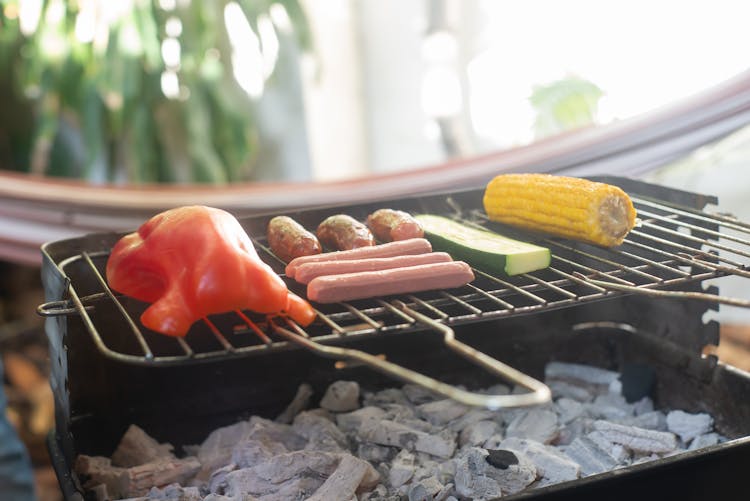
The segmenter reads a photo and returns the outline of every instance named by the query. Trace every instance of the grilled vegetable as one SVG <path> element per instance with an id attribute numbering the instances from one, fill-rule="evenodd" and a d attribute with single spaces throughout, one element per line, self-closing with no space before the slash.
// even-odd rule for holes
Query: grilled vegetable
<path id="1" fill-rule="evenodd" d="M 628 195 L 618 187 L 583 179 L 542 174 L 507 174 L 495 177 L 487 186 L 483 200 L 485 210 L 491 220 L 530 230 L 538 231 L 608 247 L 619 245 L 635 224 L 636 212 Z"/>
<path id="2" fill-rule="evenodd" d="M 424 214 L 415 216 L 424 229 L 427 239 L 432 243 L 433 248 L 447 252 L 457 259 L 461 259 L 478 268 L 491 273 L 503 273 L 510 276 L 542 269 L 549 266 L 551 258 L 550 249 L 512 239 L 490 231 L 471 227 L 441 216 Z"/>
<path id="3" fill-rule="evenodd" d="M 114 245 L 106 266 L 106 275 L 110 288 L 141 301 L 152 303 L 141 316 L 141 321 L 145 327 L 169 336 L 185 336 L 194 322 L 212 314 L 246 309 L 273 315 L 285 314 L 305 326 L 314 320 L 315 312 L 307 302 L 289 292 L 283 280 L 259 258 L 249 237 L 236 219 L 224 210 L 201 206 L 192 206 L 173 209 L 158 214 L 142 225 L 138 230 L 123 237 Z"/>

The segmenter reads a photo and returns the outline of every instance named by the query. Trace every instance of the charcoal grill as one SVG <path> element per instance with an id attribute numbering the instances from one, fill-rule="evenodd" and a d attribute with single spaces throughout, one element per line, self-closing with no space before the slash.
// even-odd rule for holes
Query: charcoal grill
<path id="1" fill-rule="evenodd" d="M 47 301 L 39 310 L 47 319 L 53 369 L 51 379 L 56 405 L 56 429 L 49 445 L 66 498 L 73 498 L 83 492 L 70 467 L 77 453 L 109 455 L 129 423 L 137 423 L 158 439 L 180 446 L 200 441 L 211 430 L 250 415 L 274 416 L 288 403 L 300 382 L 310 382 L 319 392 L 335 379 L 357 379 L 363 387 L 375 389 L 393 384 L 393 378 L 416 382 L 469 403 L 497 406 L 534 404 L 547 398 L 546 387 L 536 380 L 549 360 L 567 360 L 613 368 L 636 362 L 654 366 L 659 380 L 654 397 L 658 405 L 713 413 L 719 430 L 733 440 L 716 447 L 539 490 L 520 497 L 604 495 L 613 500 L 644 482 L 670 485 L 669 496 L 679 491 L 676 475 L 693 475 L 701 468 L 727 479 L 733 468 L 717 467 L 720 461 L 750 460 L 750 380 L 746 373 L 718 363 L 713 355 L 703 355 L 704 347 L 718 344 L 718 323 L 703 321 L 703 315 L 721 303 L 750 307 L 749 300 L 723 297 L 704 281 L 730 275 L 749 276 L 750 226 L 730 216 L 704 210 L 716 197 L 678 191 L 623 178 L 597 178 L 621 187 L 632 196 L 641 221 L 619 248 L 609 250 L 539 235 L 518 235 L 550 247 L 554 255 L 550 269 L 505 279 L 475 269 L 476 281 L 462 288 L 318 306 L 319 321 L 304 329 L 290 321 L 269 320 L 245 311 L 209 317 L 195 325 L 185 338 L 170 338 L 148 331 L 137 321 L 146 304 L 112 293 L 102 275 L 109 251 L 122 234 L 97 234 L 43 245 L 43 278 Z M 299 211 L 288 214 L 310 229 L 330 214 L 343 212 L 360 219 L 381 206 L 417 213 L 438 213 L 514 235 L 515 231 L 487 221 L 481 208 L 481 188 L 454 193 Z M 283 276 L 283 264 L 268 249 L 264 230 L 273 213 L 240 220 L 264 260 Z M 478 387 L 496 382 L 498 374 L 526 387 L 530 392 L 505 398 L 479 395 L 455 386 Z M 287 279 L 291 291 L 305 294 L 298 284 Z"/>

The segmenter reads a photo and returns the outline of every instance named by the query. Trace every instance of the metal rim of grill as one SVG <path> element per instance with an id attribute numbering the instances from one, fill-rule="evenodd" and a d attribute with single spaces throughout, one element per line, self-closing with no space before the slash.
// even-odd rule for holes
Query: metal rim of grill
<path id="1" fill-rule="evenodd" d="M 512 277 L 496 277 L 475 269 L 476 281 L 461 288 L 318 306 L 319 320 L 305 330 L 287 319 L 287 328 L 299 335 L 325 345 L 333 345 L 362 336 L 410 332 L 424 327 L 395 305 L 400 303 L 448 327 L 518 315 L 526 315 L 628 293 L 638 293 L 700 299 L 750 307 L 750 300 L 723 297 L 709 293 L 680 291 L 685 285 L 732 274 L 750 278 L 749 266 L 740 261 L 750 259 L 750 225 L 728 215 L 710 213 L 649 198 L 630 195 L 639 213 L 639 224 L 618 248 L 608 249 L 552 238 L 536 240 L 552 250 L 552 263 L 548 269 Z M 100 352 L 106 356 L 127 363 L 149 365 L 170 365 L 260 354 L 269 350 L 289 349 L 290 344 L 279 332 L 278 324 L 248 312 L 235 312 L 205 318 L 199 327 L 215 340 L 212 347 L 196 347 L 195 336 L 207 337 L 204 332 L 189 333 L 187 337 L 167 339 L 172 344 L 165 349 L 165 336 L 142 329 L 128 305 L 109 289 L 101 272 L 109 252 L 82 252 L 57 264 L 64 276 L 68 267 L 85 263 L 88 272 L 96 275 L 101 290 L 79 297 L 73 282 L 69 286 L 70 300 L 47 303 L 39 307 L 40 314 L 47 316 L 70 314 L 79 315 Z M 125 322 L 132 337 L 126 350 L 113 348 L 101 324 L 114 321 Z M 493 226 L 481 209 L 470 209 L 453 215 L 467 224 Z M 262 259 L 279 261 L 268 248 L 264 236 L 252 239 Z M 119 312 L 120 318 L 101 318 L 97 311 L 107 302 Z M 294 282 L 285 278 L 291 289 Z"/>

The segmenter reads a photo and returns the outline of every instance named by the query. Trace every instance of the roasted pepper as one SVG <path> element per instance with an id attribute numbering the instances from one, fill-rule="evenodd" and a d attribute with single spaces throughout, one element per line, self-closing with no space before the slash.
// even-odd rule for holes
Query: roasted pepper
<path id="1" fill-rule="evenodd" d="M 169 336 L 184 336 L 194 322 L 209 315 L 237 310 L 247 310 L 270 315 L 286 315 L 305 327 L 314 320 L 315 313 L 309 303 L 289 292 L 283 280 L 259 258 L 250 239 L 235 217 L 223 210 L 202 206 L 186 206 L 165 211 L 151 218 L 136 231 L 121 238 L 113 248 L 106 265 L 106 274 L 109 285 L 115 291 L 152 304 L 142 313 L 141 322 L 145 327 Z"/>

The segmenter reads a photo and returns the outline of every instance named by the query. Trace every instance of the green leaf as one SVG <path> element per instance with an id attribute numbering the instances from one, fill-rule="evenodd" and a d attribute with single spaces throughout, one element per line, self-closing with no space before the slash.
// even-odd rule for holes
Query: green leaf
<path id="1" fill-rule="evenodd" d="M 104 121 L 104 107 L 96 87 L 93 82 L 89 82 L 85 87 L 83 91 L 83 97 L 81 105 L 81 123 L 83 140 L 86 150 L 84 169 L 84 178 L 90 179 L 94 170 L 95 165 L 99 162 L 107 160 L 105 148 Z"/>
<path id="2" fill-rule="evenodd" d="M 211 119 L 206 100 L 202 94 L 194 91 L 187 103 L 187 124 L 188 146 L 193 162 L 193 171 L 196 181 L 211 183 L 227 183 L 229 179 L 222 160 L 216 152 L 211 141 Z"/>
<path id="3" fill-rule="evenodd" d="M 541 137 L 593 123 L 595 119 L 599 100 L 603 95 L 603 91 L 592 82 L 576 77 L 568 77 L 548 84 L 536 86 L 529 100 L 537 114 L 534 127 L 537 137 Z"/>

